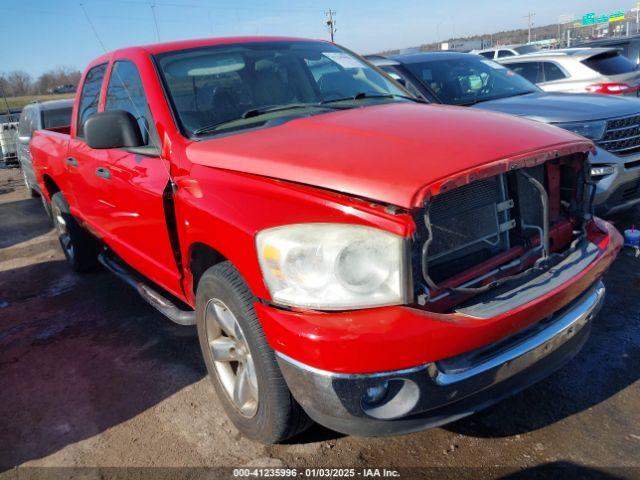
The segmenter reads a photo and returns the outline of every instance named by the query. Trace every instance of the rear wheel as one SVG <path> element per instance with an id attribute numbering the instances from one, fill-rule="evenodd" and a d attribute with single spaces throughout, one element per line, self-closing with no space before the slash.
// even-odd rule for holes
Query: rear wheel
<path id="1" fill-rule="evenodd" d="M 53 222 L 58 234 L 60 243 L 66 258 L 68 262 L 75 271 L 80 272 L 89 271 L 97 266 L 97 257 L 99 250 L 99 246 L 96 240 L 83 229 L 71 214 L 67 203 L 62 193 L 58 192 L 52 196 L 51 207 Z"/>
<path id="2" fill-rule="evenodd" d="M 250 438 L 267 443 L 280 442 L 304 430 L 312 423 L 290 393 L 277 364 L 274 352 L 267 342 L 253 307 L 255 299 L 237 270 L 227 261 L 209 268 L 203 275 L 198 285 L 196 309 L 198 334 L 205 363 L 217 394 L 228 416 L 241 433 Z"/>

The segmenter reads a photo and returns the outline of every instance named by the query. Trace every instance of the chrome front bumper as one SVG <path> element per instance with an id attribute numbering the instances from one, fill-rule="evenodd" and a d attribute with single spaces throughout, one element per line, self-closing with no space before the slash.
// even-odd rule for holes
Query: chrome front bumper
<path id="1" fill-rule="evenodd" d="M 346 434 L 372 436 L 400 434 L 448 423 L 478 411 L 540 380 L 559 368 L 576 355 L 588 337 L 591 322 L 601 307 L 605 293 L 604 284 L 598 282 L 585 293 L 551 317 L 507 339 L 455 357 L 405 370 L 368 374 L 343 374 L 329 372 L 310 367 L 277 352 L 277 358 L 284 377 L 293 395 L 313 420 L 327 427 Z"/>

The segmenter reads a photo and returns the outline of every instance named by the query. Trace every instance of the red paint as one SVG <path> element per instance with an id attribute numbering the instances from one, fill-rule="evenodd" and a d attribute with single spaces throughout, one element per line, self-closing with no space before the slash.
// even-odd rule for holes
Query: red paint
<path id="1" fill-rule="evenodd" d="M 99 57 L 89 67 L 108 62 L 99 105 L 104 110 L 106 87 L 114 60 L 129 59 L 138 67 L 158 135 L 162 139 L 161 158 L 142 157 L 119 150 L 92 150 L 76 136 L 79 93 L 76 99 L 70 134 L 40 131 L 32 139 L 31 146 L 37 178 L 48 199 L 45 183 L 55 182 L 67 198 L 73 214 L 129 264 L 180 299 L 193 306 L 196 300 L 188 263 L 195 244 L 207 244 L 235 264 L 257 299 L 271 300 L 262 278 L 255 250 L 255 234 L 265 228 L 301 222 L 333 222 L 374 226 L 411 239 L 416 228 L 411 213 L 428 197 L 479 178 L 592 149 L 594 144 L 563 130 L 514 117 L 447 106 L 395 104 L 326 113 L 277 126 L 194 143 L 181 135 L 176 126 L 151 60 L 150 54 L 209 45 L 264 41 L 273 39 L 247 38 L 194 40 L 119 50 Z M 284 311 L 257 302 L 256 308 L 270 343 L 275 349 L 317 367 L 346 372 L 386 370 L 419 364 L 468 350 L 503 337 L 560 308 L 583 291 L 606 270 L 620 246 L 619 235 L 592 227 L 589 233 L 603 251 L 598 260 L 569 284 L 518 310 L 484 322 L 405 307 L 389 307 L 353 312 L 326 313 Z M 170 170 L 177 186 L 174 196 L 180 250 L 184 271 L 174 261 L 164 216 L 163 195 Z M 94 174 L 97 167 L 110 168 L 113 180 L 108 183 Z M 394 215 L 384 208 L 389 203 L 406 209 Z M 72 155 L 79 163 L 73 168 L 65 160 Z"/>
<path id="2" fill-rule="evenodd" d="M 274 349 L 306 364 L 329 371 L 348 373 L 367 373 L 407 368 L 447 358 L 489 344 L 516 332 L 550 315 L 575 299 L 604 273 L 614 259 L 622 244 L 621 235 L 610 226 L 609 234 L 602 237 L 612 240 L 599 245 L 602 250 L 597 260 L 569 283 L 532 302 L 498 317 L 485 320 L 477 320 L 461 315 L 433 313 L 409 307 L 390 307 L 333 314 L 288 312 L 257 303 L 256 308 L 269 342 Z M 591 240 L 598 243 L 598 235 L 592 235 Z"/>

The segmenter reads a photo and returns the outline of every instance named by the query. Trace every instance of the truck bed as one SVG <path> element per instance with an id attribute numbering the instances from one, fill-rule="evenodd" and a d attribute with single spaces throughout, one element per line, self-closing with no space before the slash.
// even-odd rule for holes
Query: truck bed
<path id="1" fill-rule="evenodd" d="M 29 144 L 31 153 L 34 172 L 42 192 L 50 199 L 44 179 L 46 175 L 60 179 L 64 179 L 65 161 L 67 156 L 70 137 L 69 133 L 70 127 L 63 127 L 50 130 L 39 130 L 35 131 Z M 61 184 L 59 188 L 64 188 Z"/>

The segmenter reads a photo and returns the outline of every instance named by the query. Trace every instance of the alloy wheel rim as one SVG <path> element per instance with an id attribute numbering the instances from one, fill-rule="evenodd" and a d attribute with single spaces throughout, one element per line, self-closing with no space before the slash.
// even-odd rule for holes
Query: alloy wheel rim
<path id="1" fill-rule="evenodd" d="M 71 258 L 73 258 L 74 252 L 74 248 L 68 231 L 66 222 L 59 207 L 55 206 L 53 208 L 53 216 L 56 229 L 58 232 L 60 241 L 63 248 L 66 254 Z"/>
<path id="2" fill-rule="evenodd" d="M 250 418 L 256 414 L 258 407 L 258 386 L 255 365 L 245 337 L 235 315 L 223 301 L 214 298 L 208 301 L 205 311 L 205 325 L 208 347 L 212 356 L 217 377 L 229 400 L 242 416 Z"/>

